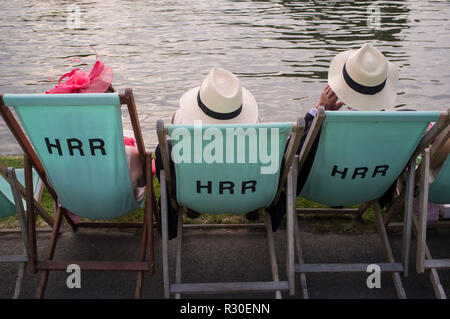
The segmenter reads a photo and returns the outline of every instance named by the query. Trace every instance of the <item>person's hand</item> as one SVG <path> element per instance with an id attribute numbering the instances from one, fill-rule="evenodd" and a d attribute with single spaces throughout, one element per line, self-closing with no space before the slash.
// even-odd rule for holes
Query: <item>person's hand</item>
<path id="1" fill-rule="evenodd" d="M 319 101 L 315 107 L 316 109 L 320 106 L 324 106 L 325 110 L 327 110 L 334 111 L 339 109 L 345 103 L 341 102 L 337 102 L 338 98 L 334 91 L 333 91 L 329 85 L 327 85 L 322 93 L 320 98 Z"/>

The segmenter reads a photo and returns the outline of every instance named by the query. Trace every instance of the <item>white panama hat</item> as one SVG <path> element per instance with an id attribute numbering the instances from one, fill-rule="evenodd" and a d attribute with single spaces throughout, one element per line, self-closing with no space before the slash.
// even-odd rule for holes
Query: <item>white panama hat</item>
<path id="1" fill-rule="evenodd" d="M 180 108 L 175 114 L 173 121 L 174 124 L 194 124 L 194 121 L 201 120 L 203 124 L 249 123 L 257 123 L 259 116 L 258 107 L 255 99 L 251 93 L 242 86 L 238 78 L 231 72 L 222 68 L 217 67 L 213 67 L 205 79 L 200 87 L 196 87 L 184 93 L 180 100 Z"/>
<path id="2" fill-rule="evenodd" d="M 334 57 L 330 65 L 328 75 L 328 83 L 337 96 L 347 105 L 358 110 L 379 110 L 394 106 L 398 84 L 398 73 L 393 63 L 389 62 L 382 53 L 371 44 L 366 42 L 359 50 L 351 50 L 340 53 Z"/>

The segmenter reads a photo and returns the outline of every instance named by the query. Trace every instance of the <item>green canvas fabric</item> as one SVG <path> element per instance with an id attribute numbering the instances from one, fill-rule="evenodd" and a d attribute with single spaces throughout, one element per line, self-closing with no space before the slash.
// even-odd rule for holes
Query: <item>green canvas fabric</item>
<path id="1" fill-rule="evenodd" d="M 123 138 L 119 95 L 115 93 L 103 94 L 39 94 L 5 95 L 4 100 L 6 105 L 13 107 L 33 146 L 39 158 L 43 165 L 48 177 L 57 194 L 61 205 L 74 214 L 92 219 L 110 219 L 124 215 L 138 208 L 142 204 L 136 202 L 133 192 L 127 164 Z"/>
<path id="2" fill-rule="evenodd" d="M 0 218 L 5 218 L 16 214 L 16 210 L 13 196 L 9 182 L 4 178 L 0 174 Z M 23 185 L 25 185 L 24 169 L 15 169 L 15 171 L 18 181 Z M 38 176 L 37 172 L 33 170 L 33 187 L 35 193 L 38 182 Z M 24 207 L 26 208 L 26 204 L 24 199 L 22 199 Z"/>
<path id="3" fill-rule="evenodd" d="M 172 142 L 172 161 L 178 155 L 187 155 L 188 160 L 175 162 L 176 187 L 177 201 L 180 205 L 202 213 L 219 214 L 223 213 L 240 214 L 269 206 L 273 200 L 277 190 L 281 166 L 287 139 L 292 130 L 292 123 L 266 123 L 268 124 L 228 125 L 205 125 L 200 129 L 193 126 L 168 125 L 169 132 Z M 183 146 L 183 139 L 189 140 L 191 148 L 186 148 L 186 154 Z M 271 162 L 262 154 L 273 154 Z M 217 158 L 210 159 L 204 154 L 214 154 Z M 245 138 L 245 144 L 238 141 L 238 136 Z M 199 143 L 195 136 L 203 136 Z M 214 144 L 216 140 L 223 143 Z"/>
<path id="4" fill-rule="evenodd" d="M 343 111 L 325 112 L 327 113 L 321 132 L 319 144 L 310 173 L 299 196 L 312 201 L 330 206 L 346 206 L 362 203 L 380 197 L 397 178 L 406 166 L 431 121 L 437 121 L 440 112 L 375 112 L 361 111 L 357 112 Z"/>
<path id="5" fill-rule="evenodd" d="M 429 191 L 429 200 L 432 202 L 442 204 L 450 204 L 450 155 L 448 155 L 446 160 L 440 170 L 438 175 L 430 186 Z"/>

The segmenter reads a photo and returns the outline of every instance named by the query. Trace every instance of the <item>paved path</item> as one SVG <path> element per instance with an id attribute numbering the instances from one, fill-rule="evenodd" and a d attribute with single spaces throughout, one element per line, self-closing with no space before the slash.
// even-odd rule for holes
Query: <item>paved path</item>
<path id="1" fill-rule="evenodd" d="M 185 229 L 183 259 L 183 278 L 186 282 L 215 280 L 222 281 L 256 281 L 269 280 L 271 276 L 264 229 L 237 230 L 223 229 L 207 230 Z M 137 259 L 140 236 L 139 230 L 89 230 L 85 229 L 73 234 L 70 230 L 65 231 L 59 240 L 56 252 L 56 258 L 106 260 L 115 258 L 123 260 Z M 310 262 L 375 262 L 384 261 L 383 251 L 377 234 L 363 234 L 357 235 L 339 234 L 303 233 L 305 261 Z M 63 272 L 51 272 L 46 297 L 51 298 L 133 298 L 136 274 L 119 272 L 82 272 L 82 289 L 68 289 L 66 285 L 67 274 Z M 366 285 L 367 273 L 351 273 L 343 274 L 328 273 L 306 275 L 311 298 L 397 298 L 390 274 L 382 274 L 381 289 L 368 289 Z M 427 275 L 417 275 L 414 267 L 415 255 L 413 250 L 411 275 L 403 280 L 407 295 L 411 298 L 434 298 L 434 293 Z M 155 245 L 156 271 L 154 276 L 145 275 L 143 294 L 143 298 L 163 298 L 161 255 L 161 243 L 157 235 Z M 17 264 L 0 264 L 0 298 L 8 298 L 12 295 L 17 268 Z M 440 256 L 448 258 L 450 243 L 450 230 L 429 230 L 433 242 L 432 251 L 436 257 Z M 20 236 L 16 234 L 0 234 L 0 254 L 20 253 L 22 248 Z M 285 280 L 285 232 L 283 228 L 274 234 L 281 280 Z M 190 295 L 185 298 L 272 298 L 273 294 L 205 295 Z M 26 274 L 21 298 L 32 298 L 38 282 L 38 276 Z M 399 260 L 401 237 L 400 233 L 390 232 L 389 234 L 395 257 Z M 50 233 L 39 233 L 38 237 L 40 257 L 45 254 L 45 248 L 50 237 Z M 439 273 L 446 292 L 450 297 L 450 270 L 444 270 Z M 174 262 L 175 242 L 170 240 L 171 264 L 171 275 L 174 279 Z M 301 297 L 297 274 L 297 298 Z M 287 294 L 283 292 L 283 297 L 288 298 Z"/>

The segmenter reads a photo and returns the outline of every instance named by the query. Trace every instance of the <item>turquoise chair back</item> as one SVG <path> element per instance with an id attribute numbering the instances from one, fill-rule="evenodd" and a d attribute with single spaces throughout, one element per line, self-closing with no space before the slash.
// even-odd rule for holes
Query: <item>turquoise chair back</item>
<path id="1" fill-rule="evenodd" d="M 9 182 L 0 174 L 0 219 L 8 217 L 16 214 L 15 202 L 13 196 Z M 15 171 L 18 181 L 23 185 L 25 185 L 24 169 L 15 169 Z M 33 189 L 35 193 L 38 182 L 38 176 L 37 172 L 33 170 Z M 26 207 L 25 200 L 23 200 L 24 207 Z"/>
<path id="2" fill-rule="evenodd" d="M 168 130 L 173 146 L 171 155 L 175 168 L 177 201 L 179 205 L 204 213 L 219 214 L 223 213 L 240 214 L 269 206 L 275 197 L 278 187 L 281 166 L 287 139 L 292 130 L 293 123 L 266 123 L 268 124 L 205 125 L 200 128 L 193 126 L 169 125 Z"/>
<path id="3" fill-rule="evenodd" d="M 118 93 L 107 93 L 103 94 L 42 94 L 4 95 L 3 99 L 6 105 L 13 107 L 47 174 L 49 180 L 56 192 L 61 205 L 74 214 L 92 219 L 109 219 L 121 216 L 138 208 L 141 204 L 136 202 L 133 192 L 126 158 L 123 137 L 120 104 L 120 99 Z"/>
<path id="4" fill-rule="evenodd" d="M 440 170 L 438 175 L 430 186 L 429 191 L 429 200 L 432 202 L 442 204 L 450 204 L 450 153 Z"/>
<path id="5" fill-rule="evenodd" d="M 319 144 L 310 173 L 301 191 L 300 196 L 310 200 L 330 206 L 346 206 L 366 202 L 380 197 L 398 177 L 406 166 L 431 121 L 436 121 L 439 117 L 439 112 L 373 112 L 361 111 L 357 112 L 343 111 L 326 112 L 326 117 L 322 127 Z"/>

